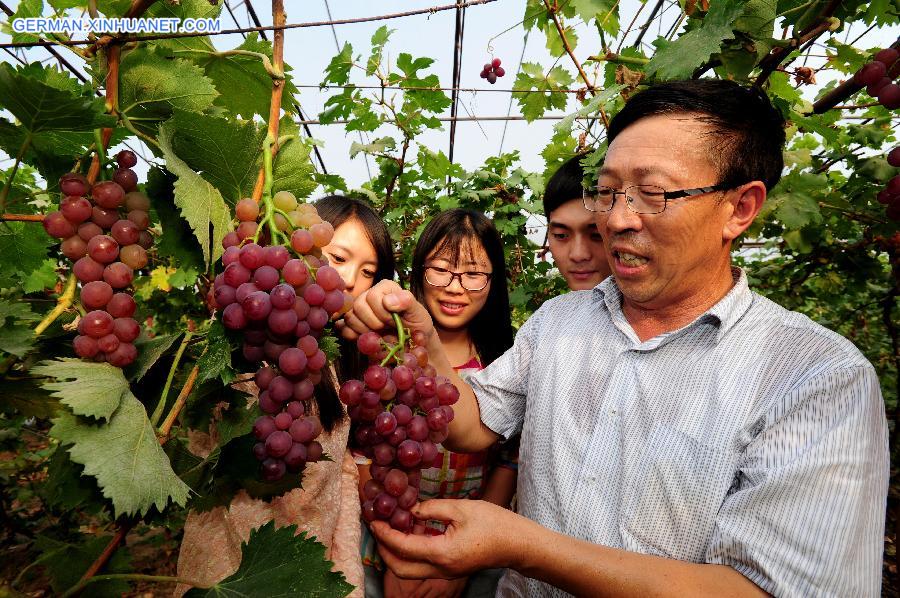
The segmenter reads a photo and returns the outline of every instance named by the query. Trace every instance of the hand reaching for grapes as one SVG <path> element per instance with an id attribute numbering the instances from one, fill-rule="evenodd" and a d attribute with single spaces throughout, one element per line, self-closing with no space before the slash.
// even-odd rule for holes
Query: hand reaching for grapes
<path id="1" fill-rule="evenodd" d="M 373 521 L 369 525 L 379 544 L 379 552 L 389 568 L 399 577 L 419 579 L 440 578 L 457 578 L 481 569 L 510 566 L 513 555 L 510 551 L 523 544 L 524 532 L 523 526 L 531 522 L 501 507 L 479 500 L 453 500 L 431 499 L 412 508 L 416 519 L 447 521 L 448 525 L 445 534 L 434 536 L 405 534 L 392 528 L 384 521 Z"/>
<path id="2" fill-rule="evenodd" d="M 354 301 L 352 309 L 344 316 L 341 334 L 349 340 L 354 340 L 364 333 L 371 331 L 380 331 L 392 324 L 392 313 L 397 313 L 401 318 L 402 323 L 410 330 L 411 334 L 422 334 L 426 343 L 434 337 L 434 327 L 431 317 L 423 305 L 417 302 L 411 292 L 405 290 L 393 281 L 383 280 L 361 295 Z"/>

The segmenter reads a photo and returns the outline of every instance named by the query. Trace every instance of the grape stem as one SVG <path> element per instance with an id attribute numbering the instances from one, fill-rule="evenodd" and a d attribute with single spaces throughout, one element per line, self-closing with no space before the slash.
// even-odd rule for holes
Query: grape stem
<path id="1" fill-rule="evenodd" d="M 192 580 L 175 576 L 153 575 L 129 573 L 127 574 L 111 574 L 97 575 L 79 582 L 61 595 L 61 598 L 68 598 L 77 594 L 83 590 L 89 584 L 100 581 L 113 581 L 117 580 L 134 581 L 141 581 L 164 582 L 179 583 L 199 588 L 208 588 Z"/>
<path id="2" fill-rule="evenodd" d="M 98 157 L 99 163 L 104 164 L 107 160 L 105 149 L 105 145 L 102 136 L 102 129 L 94 129 L 94 133 L 95 145 Z M 100 168 L 99 174 L 98 178 L 103 179 L 104 169 Z"/>
<path id="3" fill-rule="evenodd" d="M 59 297 L 56 305 L 53 310 L 49 312 L 37 326 L 34 330 L 34 336 L 36 337 L 40 335 L 63 313 L 72 305 L 74 298 L 76 287 L 76 278 L 74 274 L 70 274 L 67 280 L 64 292 Z"/>
<path id="4" fill-rule="evenodd" d="M 173 363 L 168 373 L 167 379 L 165 384 L 159 401 L 151 418 L 151 425 L 156 426 L 163 413 L 167 401 L 167 397 L 169 392 L 176 372 L 181 359 L 192 336 L 192 332 L 188 331 L 181 343 L 175 355 Z"/>
<path id="5" fill-rule="evenodd" d="M 176 419 L 186 403 L 187 398 L 192 391 L 199 373 L 199 364 L 195 364 L 188 376 L 184 386 L 178 396 L 169 413 L 158 430 L 158 435 L 160 444 L 164 444 L 168 439 L 169 433 Z"/>
<path id="6" fill-rule="evenodd" d="M 404 347 L 408 338 L 404 327 L 398 314 L 392 312 L 392 318 L 398 333 L 398 342 L 389 351 L 387 355 L 379 365 L 384 366 L 393 358 L 399 364 L 398 351 L 402 357 Z"/>

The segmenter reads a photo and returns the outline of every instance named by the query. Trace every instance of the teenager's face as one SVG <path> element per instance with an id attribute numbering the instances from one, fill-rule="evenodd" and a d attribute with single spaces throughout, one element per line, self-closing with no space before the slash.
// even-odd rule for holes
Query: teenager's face
<path id="1" fill-rule="evenodd" d="M 459 330 L 467 327 L 472 320 L 485 305 L 491 286 L 490 280 L 485 288 L 478 291 L 468 291 L 462 285 L 459 276 L 453 278 L 447 287 L 437 287 L 428 283 L 427 279 L 423 281 L 424 302 L 436 325 L 446 330 Z M 431 266 L 454 272 L 477 272 L 492 273 L 493 269 L 486 252 L 479 241 L 473 240 L 461 246 L 459 255 L 437 254 L 431 253 L 425 261 L 425 268 Z"/>
<path id="2" fill-rule="evenodd" d="M 597 230 L 594 213 L 584 208 L 582 198 L 578 197 L 562 204 L 550 213 L 548 224 L 549 230 L 548 243 L 554 262 L 570 288 L 574 290 L 584 290 L 593 288 L 610 274 L 610 269 L 607 261 L 602 239 Z"/>
<path id="3" fill-rule="evenodd" d="M 323 253 L 330 265 L 336 269 L 343 279 L 346 285 L 346 290 L 355 298 L 372 287 L 378 263 L 375 249 L 369 238 L 363 225 L 357 218 L 351 218 L 335 228 L 334 235 L 331 242 L 322 249 Z"/>

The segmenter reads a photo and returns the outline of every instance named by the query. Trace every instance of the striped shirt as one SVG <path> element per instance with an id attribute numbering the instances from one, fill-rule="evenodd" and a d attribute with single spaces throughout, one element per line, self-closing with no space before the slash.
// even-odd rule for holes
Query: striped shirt
<path id="1" fill-rule="evenodd" d="M 520 432 L 519 513 L 557 532 L 606 546 L 692 562 L 729 565 L 769 593 L 779 596 L 876 596 L 880 594 L 885 509 L 889 470 L 887 431 L 883 402 L 875 370 L 851 343 L 839 335 L 750 291 L 744 273 L 735 269 L 735 285 L 722 300 L 686 327 L 641 342 L 623 315 L 621 293 L 611 276 L 591 291 L 573 292 L 546 302 L 519 330 L 513 348 L 471 379 L 485 425 L 507 439 Z M 564 596 L 562 591 L 510 571 L 499 585 L 498 596 Z"/>

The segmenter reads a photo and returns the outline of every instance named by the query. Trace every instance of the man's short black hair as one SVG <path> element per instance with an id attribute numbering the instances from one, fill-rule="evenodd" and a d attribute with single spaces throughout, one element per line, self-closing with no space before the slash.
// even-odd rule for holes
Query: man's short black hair
<path id="1" fill-rule="evenodd" d="M 735 186 L 756 180 L 763 182 L 770 191 L 780 179 L 783 168 L 783 149 L 785 141 L 784 118 L 760 88 L 743 86 L 729 80 L 702 79 L 668 82 L 655 85 L 633 96 L 612 120 L 608 129 L 608 139 L 610 144 L 620 132 L 639 120 L 653 115 L 683 113 L 696 115 L 712 129 L 706 141 L 711 156 L 719 171 L 720 180 L 715 182 Z"/>
<path id="2" fill-rule="evenodd" d="M 576 199 L 582 201 L 584 172 L 580 162 L 586 155 L 582 153 L 574 156 L 565 162 L 551 177 L 546 185 L 543 197 L 544 216 L 549 220 L 551 212 L 571 200 Z"/>

